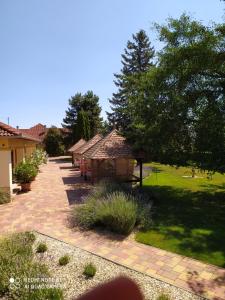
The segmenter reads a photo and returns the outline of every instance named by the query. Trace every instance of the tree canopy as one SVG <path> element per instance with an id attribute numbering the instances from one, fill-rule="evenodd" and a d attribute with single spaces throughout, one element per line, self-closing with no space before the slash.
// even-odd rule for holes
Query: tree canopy
<path id="1" fill-rule="evenodd" d="M 111 128 L 115 123 L 118 128 L 124 131 L 128 128 L 131 122 L 131 116 L 129 115 L 128 104 L 128 100 L 131 95 L 135 95 L 136 93 L 135 85 L 133 83 L 132 76 L 136 76 L 138 78 L 142 73 L 146 72 L 151 65 L 153 65 L 152 60 L 154 53 L 154 49 L 150 47 L 150 43 L 149 39 L 144 30 L 141 30 L 137 33 L 132 35 L 132 41 L 128 41 L 125 49 L 124 50 L 124 54 L 122 54 L 122 68 L 120 74 L 114 74 L 115 78 L 114 82 L 118 90 L 114 93 L 112 97 L 109 101 L 111 105 L 112 113 L 107 112 L 109 123 L 111 124 Z"/>
<path id="2" fill-rule="evenodd" d="M 101 109 L 99 105 L 99 97 L 92 92 L 93 91 L 89 91 L 84 94 L 78 93 L 73 96 L 69 99 L 69 106 L 66 112 L 66 116 L 63 120 L 62 126 L 70 130 L 67 139 L 67 145 L 71 145 L 76 142 L 81 138 L 89 139 L 95 135 L 99 130 L 101 128 L 102 118 L 100 117 Z"/>
<path id="3" fill-rule="evenodd" d="M 126 96 L 126 111 L 130 120 L 129 130 L 125 130 L 124 133 L 136 150 L 143 148 L 150 158 L 165 163 L 179 165 L 195 164 L 199 168 L 215 171 L 225 172 L 225 98 L 224 94 L 225 84 L 225 24 L 206 26 L 184 14 L 178 19 L 169 18 L 167 25 L 156 25 L 160 40 L 165 45 L 157 55 L 156 65 L 150 67 L 138 77 L 134 75 L 130 76 L 130 80 L 135 88 L 135 93 Z"/>
<path id="4" fill-rule="evenodd" d="M 49 128 L 43 142 L 46 152 L 51 156 L 55 156 L 62 155 L 64 154 L 64 150 L 63 139 L 61 132 L 57 127 L 53 126 L 50 128 Z"/>

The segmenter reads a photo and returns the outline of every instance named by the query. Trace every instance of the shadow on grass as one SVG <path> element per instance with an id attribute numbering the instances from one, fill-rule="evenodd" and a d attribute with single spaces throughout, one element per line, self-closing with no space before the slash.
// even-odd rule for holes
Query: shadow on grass
<path id="1" fill-rule="evenodd" d="M 151 198 L 154 199 L 153 212 L 154 230 L 160 235 L 162 236 L 165 243 L 165 249 L 170 250 L 170 246 L 166 247 L 166 243 L 171 243 L 175 242 L 178 253 L 215 264 L 225 268 L 225 191 L 214 192 L 204 191 L 193 192 L 189 190 L 165 186 L 144 186 L 143 190 L 151 195 Z"/>

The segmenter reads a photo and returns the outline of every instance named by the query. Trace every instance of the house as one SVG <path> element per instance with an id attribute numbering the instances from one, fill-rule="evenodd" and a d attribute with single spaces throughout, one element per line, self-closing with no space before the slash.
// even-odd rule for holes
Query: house
<path id="1" fill-rule="evenodd" d="M 85 174 L 91 179 L 92 183 L 94 183 L 104 178 L 112 178 L 123 181 L 133 181 L 133 176 L 135 160 L 131 147 L 127 143 L 125 138 L 119 134 L 119 132 L 115 129 L 108 134 L 105 138 L 101 139 L 91 147 L 83 153 L 85 169 Z"/>
<path id="2" fill-rule="evenodd" d="M 80 160 L 78 159 L 76 159 L 76 153 L 75 155 L 76 150 L 77 150 L 82 146 L 87 143 L 84 139 L 81 139 L 71 147 L 68 151 L 68 152 L 72 154 L 72 162 L 75 167 L 79 167 L 80 163 Z"/>
<path id="3" fill-rule="evenodd" d="M 12 127 L 1 122 L 0 123 L 0 188 L 7 191 L 11 193 L 12 191 L 12 171 L 18 163 L 24 160 L 25 156 L 30 156 L 36 148 L 36 146 L 42 141 L 38 137 L 29 134 Z"/>
<path id="4" fill-rule="evenodd" d="M 47 126 L 40 123 L 39 123 L 33 126 L 28 129 L 19 129 L 19 131 L 23 133 L 28 134 L 37 138 L 42 141 L 40 142 L 43 143 L 45 137 L 49 129 Z M 69 130 L 66 128 L 58 128 L 60 131 L 63 137 L 64 137 L 68 134 Z"/>
<path id="5" fill-rule="evenodd" d="M 79 161 L 80 168 L 81 174 L 82 175 L 84 174 L 85 164 L 84 155 L 82 155 L 99 141 L 102 139 L 102 135 L 98 134 L 97 133 L 94 137 L 87 142 L 85 143 L 80 147 L 73 151 L 73 156 L 74 160 Z"/>

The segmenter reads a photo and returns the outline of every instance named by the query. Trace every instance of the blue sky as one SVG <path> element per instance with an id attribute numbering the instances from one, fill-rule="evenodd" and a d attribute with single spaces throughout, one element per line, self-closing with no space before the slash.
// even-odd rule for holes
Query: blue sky
<path id="1" fill-rule="evenodd" d="M 68 99 L 77 92 L 84 92 L 91 89 L 99 96 L 103 117 L 109 108 L 108 100 L 115 89 L 113 82 L 113 74 L 121 69 L 120 57 L 131 35 L 141 29 L 146 30 L 154 47 L 159 48 L 152 26 L 153 22 L 164 23 L 169 16 L 178 17 L 184 12 L 190 13 L 194 17 L 207 23 L 211 21 L 222 22 L 224 13 L 224 3 L 217 0 L 111 0 L 0 0 L 0 120 L 6 123 L 9 116 L 11 126 L 29 127 L 39 122 L 49 126 L 53 124 L 60 126 L 68 105 Z"/>

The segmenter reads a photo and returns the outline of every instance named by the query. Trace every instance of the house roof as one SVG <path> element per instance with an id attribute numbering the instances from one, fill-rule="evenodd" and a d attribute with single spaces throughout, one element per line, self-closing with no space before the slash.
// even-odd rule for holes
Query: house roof
<path id="1" fill-rule="evenodd" d="M 28 134 L 37 138 L 41 140 L 43 140 L 46 133 L 46 126 L 40 123 L 39 123 L 34 126 L 28 129 L 20 129 L 20 131 L 26 134 Z"/>
<path id="2" fill-rule="evenodd" d="M 115 128 L 114 130 L 110 132 L 107 136 L 99 141 L 85 152 L 84 155 L 86 158 L 93 159 L 103 159 L 122 158 L 133 158 L 133 154 L 132 151 L 131 146 L 127 144 L 126 139 L 122 136 L 119 133 Z"/>
<path id="3" fill-rule="evenodd" d="M 36 137 L 21 131 L 22 130 L 16 129 L 4 123 L 0 122 L 0 137 L 8 137 L 23 138 L 29 140 L 40 142 L 40 139 Z"/>
<path id="4" fill-rule="evenodd" d="M 83 139 L 81 139 L 71 147 L 68 151 L 69 152 L 73 152 L 85 144 L 87 142 Z"/>
<path id="5" fill-rule="evenodd" d="M 85 152 L 99 141 L 102 139 L 102 135 L 98 134 L 96 134 L 96 135 L 82 146 L 75 150 L 74 153 L 79 154 L 83 154 Z"/>
<path id="6" fill-rule="evenodd" d="M 45 127 L 47 126 L 40 123 L 39 123 L 28 129 L 20 129 L 20 131 L 33 136 L 39 139 L 43 142 L 44 139 L 49 129 L 49 128 Z M 64 134 L 64 135 L 69 133 L 69 129 L 65 128 L 57 128 L 62 132 L 60 133 Z"/>

